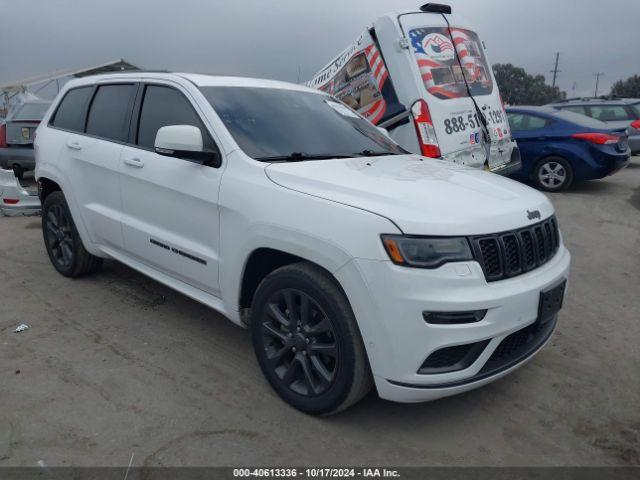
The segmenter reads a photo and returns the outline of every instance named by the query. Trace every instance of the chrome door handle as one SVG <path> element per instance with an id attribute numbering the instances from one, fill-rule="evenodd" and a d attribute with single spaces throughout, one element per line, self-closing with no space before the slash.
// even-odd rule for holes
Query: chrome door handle
<path id="1" fill-rule="evenodd" d="M 79 142 L 70 140 L 70 141 L 67 142 L 67 147 L 73 150 L 81 150 L 82 148 L 81 144 Z"/>
<path id="2" fill-rule="evenodd" d="M 143 168 L 145 163 L 138 158 L 129 158 L 124 160 L 124 163 L 134 168 Z"/>

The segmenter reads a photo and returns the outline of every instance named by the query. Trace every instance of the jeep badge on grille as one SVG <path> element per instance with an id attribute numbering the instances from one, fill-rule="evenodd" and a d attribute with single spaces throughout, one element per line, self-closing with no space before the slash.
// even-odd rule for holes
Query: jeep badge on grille
<path id="1" fill-rule="evenodd" d="M 541 219 L 541 214 L 539 210 L 535 210 L 531 211 L 527 210 L 527 216 L 529 220 L 532 220 Z"/>

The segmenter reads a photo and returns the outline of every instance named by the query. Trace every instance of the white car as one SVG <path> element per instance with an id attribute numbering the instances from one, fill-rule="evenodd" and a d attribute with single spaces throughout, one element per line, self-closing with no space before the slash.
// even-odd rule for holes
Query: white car
<path id="1" fill-rule="evenodd" d="M 35 145 L 46 249 L 56 270 L 71 278 L 97 270 L 104 258 L 113 258 L 224 314 L 235 323 L 250 328 L 257 360 L 270 384 L 283 399 L 302 411 L 325 415 L 342 410 L 362 398 L 374 383 L 381 398 L 404 402 L 426 401 L 470 390 L 508 374 L 538 352 L 554 332 L 569 270 L 570 256 L 562 242 L 551 203 L 539 192 L 497 175 L 407 153 L 366 120 L 322 92 L 302 86 L 273 81 L 185 74 L 131 73 L 83 78 L 67 83 L 39 128 Z"/>

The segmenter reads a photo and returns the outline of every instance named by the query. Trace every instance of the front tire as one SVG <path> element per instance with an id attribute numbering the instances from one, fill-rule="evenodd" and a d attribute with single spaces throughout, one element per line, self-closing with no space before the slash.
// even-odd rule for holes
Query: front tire
<path id="1" fill-rule="evenodd" d="M 56 270 L 64 276 L 73 278 L 82 276 L 98 270 L 101 266 L 103 260 L 90 254 L 84 247 L 78 233 L 66 201 L 61 190 L 49 194 L 44 201 L 42 209 L 42 228 L 45 245 L 51 262 Z"/>
<path id="2" fill-rule="evenodd" d="M 539 161 L 533 172 L 533 181 L 538 188 L 548 192 L 557 192 L 567 189 L 573 182 L 574 175 L 572 166 L 568 161 L 561 157 L 553 156 L 555 157 L 548 157 Z"/>
<path id="3" fill-rule="evenodd" d="M 319 415 L 329 415 L 345 409 L 358 401 L 371 389 L 372 379 L 362 339 L 353 313 L 347 299 L 333 278 L 319 267 L 308 263 L 297 263 L 280 268 L 266 277 L 259 286 L 252 302 L 251 325 L 252 340 L 256 357 L 265 376 L 273 388 L 283 400 L 303 412 Z"/>

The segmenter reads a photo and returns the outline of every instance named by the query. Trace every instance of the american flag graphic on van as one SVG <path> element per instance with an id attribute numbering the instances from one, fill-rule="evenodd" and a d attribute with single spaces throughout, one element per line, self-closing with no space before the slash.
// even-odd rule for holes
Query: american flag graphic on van
<path id="1" fill-rule="evenodd" d="M 371 69 L 371 73 L 374 79 L 378 89 L 378 91 L 382 91 L 384 84 L 388 77 L 388 73 L 381 56 L 375 45 L 371 44 L 365 50 L 366 57 Z M 383 97 L 369 105 L 367 105 L 366 108 L 359 112 L 366 118 L 376 125 L 385 114 L 387 105 Z"/>

